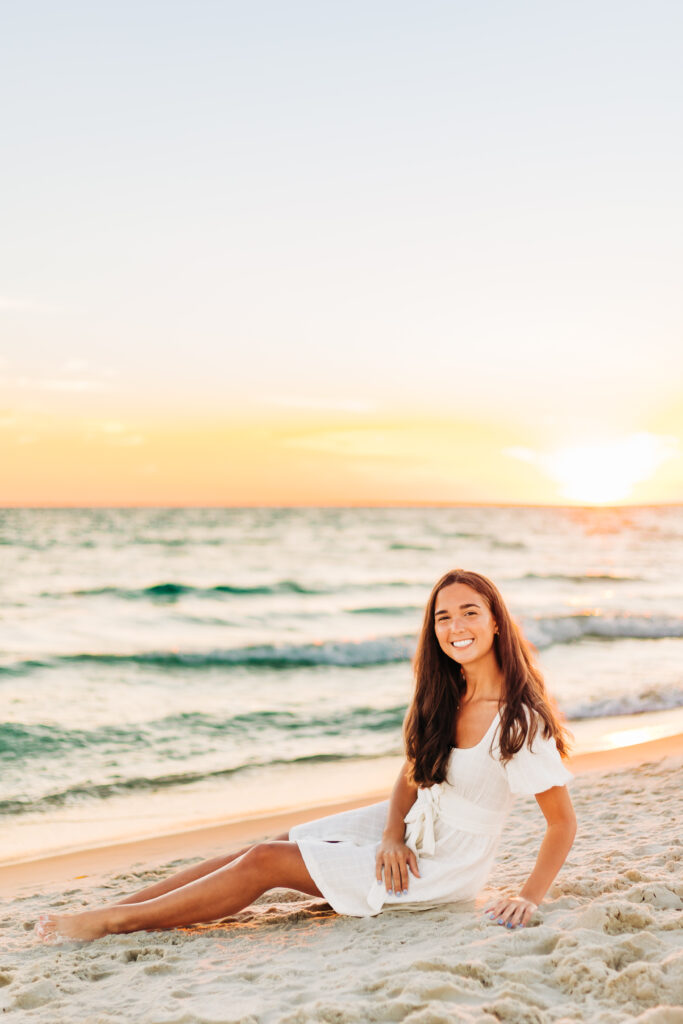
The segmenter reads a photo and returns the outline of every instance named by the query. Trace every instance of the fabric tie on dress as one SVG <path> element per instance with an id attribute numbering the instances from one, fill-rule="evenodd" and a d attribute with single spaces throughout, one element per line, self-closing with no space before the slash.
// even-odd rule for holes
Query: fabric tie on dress
<path id="1" fill-rule="evenodd" d="M 405 844 L 417 855 L 423 854 L 432 855 L 435 851 L 435 822 L 439 814 L 441 803 L 442 785 L 437 783 L 428 788 L 420 788 L 415 802 L 406 815 L 404 821 L 406 825 Z"/>
<path id="2" fill-rule="evenodd" d="M 502 829 L 507 809 L 492 810 L 482 806 L 458 794 L 452 785 L 446 783 L 418 789 L 417 799 L 404 819 L 406 825 L 405 844 L 417 854 L 434 855 L 436 840 L 436 822 L 439 818 L 449 825 L 464 832 L 496 836 Z"/>

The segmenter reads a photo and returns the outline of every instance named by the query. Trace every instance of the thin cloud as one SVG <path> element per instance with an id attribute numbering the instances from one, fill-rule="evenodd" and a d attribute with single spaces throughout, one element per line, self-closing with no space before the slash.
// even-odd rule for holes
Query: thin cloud
<path id="1" fill-rule="evenodd" d="M 22 312 L 26 311 L 41 314 L 59 314 L 69 312 L 83 312 L 72 307 L 68 309 L 48 304 L 41 303 L 26 299 L 15 298 L 5 295 L 0 296 L 0 312 Z"/>
<path id="2" fill-rule="evenodd" d="M 272 396 L 267 399 L 268 403 L 295 409 L 308 409 L 318 411 L 362 413 L 372 412 L 375 407 L 373 403 L 367 401 L 351 398 L 324 398 L 285 395 L 281 396 Z"/>
<path id="3" fill-rule="evenodd" d="M 123 422 L 117 421 L 90 421 L 84 440 L 91 442 L 95 441 L 100 442 L 104 440 L 108 446 L 132 447 L 147 443 L 144 436 L 131 430 Z"/>
<path id="4" fill-rule="evenodd" d="M 85 360 L 78 358 L 70 358 L 63 363 L 61 369 L 62 372 L 67 374 L 76 373 L 80 373 L 86 370 L 90 364 Z"/>
<path id="5" fill-rule="evenodd" d="M 7 310 L 19 310 L 36 308 L 33 303 L 24 300 L 11 298 L 7 296 L 0 296 L 0 311 Z"/>
<path id="6" fill-rule="evenodd" d="M 78 378 L 31 378 L 23 376 L 5 380 L 5 385 L 18 390 L 29 391 L 74 392 L 100 391 L 107 389 L 107 384 L 101 380 Z"/>

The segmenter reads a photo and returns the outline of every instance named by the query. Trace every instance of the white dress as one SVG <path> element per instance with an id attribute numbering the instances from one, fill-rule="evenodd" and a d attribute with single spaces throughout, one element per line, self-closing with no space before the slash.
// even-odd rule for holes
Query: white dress
<path id="1" fill-rule="evenodd" d="M 417 854 L 420 878 L 409 872 L 408 896 L 388 894 L 385 883 L 376 881 L 375 857 L 387 819 L 389 800 L 296 825 L 289 832 L 289 839 L 297 843 L 312 879 L 331 907 L 339 914 L 360 917 L 377 915 L 385 904 L 399 906 L 434 905 L 447 902 L 474 899 L 488 879 L 504 823 L 516 794 L 535 794 L 567 783 L 574 777 L 562 762 L 554 738 L 543 737 L 541 720 L 530 751 L 526 744 L 505 766 L 500 762 L 498 741 L 500 718 L 499 711 L 481 741 L 472 748 L 452 748 L 445 782 L 418 790 L 417 799 L 405 817 L 405 843 Z"/>

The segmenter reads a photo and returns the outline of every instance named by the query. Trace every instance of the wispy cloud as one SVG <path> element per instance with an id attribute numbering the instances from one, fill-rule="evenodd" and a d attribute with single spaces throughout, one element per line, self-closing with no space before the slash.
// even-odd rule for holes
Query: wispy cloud
<path id="1" fill-rule="evenodd" d="M 2 383 L 5 388 L 27 392 L 89 392 L 107 390 L 108 384 L 101 380 L 90 378 L 63 377 L 59 378 L 48 378 L 20 376 L 11 378 L 4 378 Z"/>
<path id="2" fill-rule="evenodd" d="M 268 404 L 295 409 L 337 412 L 345 412 L 362 414 L 372 412 L 375 407 L 374 403 L 349 397 L 330 398 L 310 396 L 282 395 L 280 396 L 267 396 L 265 400 Z"/>
<path id="3" fill-rule="evenodd" d="M 403 458 L 405 454 L 400 445 L 400 440 L 381 430 L 362 429 L 345 431 L 326 431 L 284 438 L 281 443 L 284 447 L 299 448 L 343 456 L 371 458 Z"/>
<path id="4" fill-rule="evenodd" d="M 125 447 L 137 446 L 145 443 L 144 436 L 129 428 L 123 423 L 119 421 L 89 421 L 84 439 L 89 442 L 104 440 L 109 445 Z"/>
<path id="5" fill-rule="evenodd" d="M 79 358 L 70 358 L 63 363 L 60 371 L 66 374 L 75 373 L 81 373 L 85 371 L 90 364 L 86 360 Z"/>
<path id="6" fill-rule="evenodd" d="M 35 308 L 33 303 L 26 300 L 11 298 L 7 296 L 0 296 L 0 311 L 9 310 L 9 311 L 16 310 L 30 309 Z"/>
<path id="7" fill-rule="evenodd" d="M 32 299 L 18 298 L 5 295 L 0 295 L 0 313 L 5 312 L 28 312 L 38 314 L 58 314 L 83 312 L 72 307 L 67 308 L 54 305 L 49 303 L 39 302 Z"/>
<path id="8" fill-rule="evenodd" d="M 77 379 L 43 379 L 45 380 L 35 382 L 35 386 L 38 390 L 51 391 L 64 391 L 73 392 L 96 391 L 107 389 L 105 383 L 99 380 Z"/>

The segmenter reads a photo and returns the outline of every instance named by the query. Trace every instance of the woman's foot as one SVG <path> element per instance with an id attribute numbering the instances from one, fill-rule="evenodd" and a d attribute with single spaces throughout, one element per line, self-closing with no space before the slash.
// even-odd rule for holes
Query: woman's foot
<path id="1" fill-rule="evenodd" d="M 66 940 L 88 941 L 102 937 L 111 931 L 108 920 L 111 912 L 103 910 L 96 910 L 69 915 L 57 914 L 41 914 L 35 927 L 35 933 L 43 943 L 50 944 Z"/>

